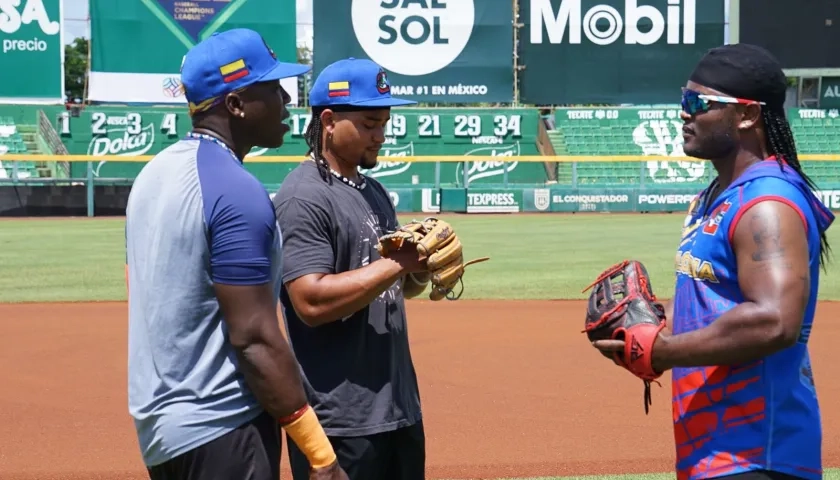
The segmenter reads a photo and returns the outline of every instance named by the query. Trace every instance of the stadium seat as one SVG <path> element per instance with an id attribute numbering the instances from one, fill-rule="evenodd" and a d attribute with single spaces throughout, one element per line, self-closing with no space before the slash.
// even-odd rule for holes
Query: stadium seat
<path id="1" fill-rule="evenodd" d="M 679 109 L 679 105 L 662 105 L 654 108 L 670 111 L 663 129 L 655 132 L 651 123 L 637 119 L 634 108 L 621 109 L 620 118 L 597 118 L 569 120 L 561 109 L 556 115 L 556 129 L 549 133 L 549 139 L 558 155 L 606 156 L 621 155 L 682 155 L 682 140 L 678 125 L 682 121 L 673 113 Z M 693 170 L 676 162 L 669 162 L 665 165 L 656 165 L 661 162 L 580 162 L 576 163 L 561 163 L 558 168 L 558 184 L 572 184 L 574 179 L 581 186 L 612 186 L 637 185 L 642 181 L 658 182 L 671 176 L 701 182 L 708 182 L 713 174 L 712 168 Z M 840 154 L 840 117 L 835 113 L 823 118 L 802 119 L 797 116 L 789 115 L 794 137 L 800 154 Z M 825 184 L 840 183 L 840 162 L 816 161 L 803 161 L 804 170 Z M 673 120 L 677 125 L 668 124 Z"/>
<path id="2" fill-rule="evenodd" d="M 30 151 L 13 118 L 4 116 L 0 118 L 0 154 L 8 153 L 15 154 L 26 154 Z M 12 178 L 16 169 L 18 178 L 28 178 L 36 176 L 37 170 L 35 163 L 22 161 L 15 162 L 9 161 L 5 161 L 0 169 L 1 170 L 0 177 L 6 179 Z"/>

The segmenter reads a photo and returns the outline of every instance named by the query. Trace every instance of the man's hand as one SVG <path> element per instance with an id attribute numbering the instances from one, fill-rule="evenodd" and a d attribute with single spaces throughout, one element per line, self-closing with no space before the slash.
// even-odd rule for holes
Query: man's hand
<path id="1" fill-rule="evenodd" d="M 430 280 L 432 288 L 428 298 L 434 302 L 444 299 L 457 300 L 463 292 L 463 287 L 457 295 L 453 291 L 457 284 L 462 282 L 462 277 L 467 266 L 486 261 L 490 257 L 482 257 L 464 262 L 462 243 L 449 223 L 434 217 L 428 217 L 421 221 L 411 221 L 392 232 L 387 233 L 380 237 L 376 247 L 382 258 L 391 258 L 409 247 L 417 252 L 419 261 L 431 275 Z"/>
<path id="2" fill-rule="evenodd" d="M 309 480 L 349 480 L 348 476 L 336 461 L 328 467 L 310 471 Z"/>
<path id="3" fill-rule="evenodd" d="M 590 342 L 604 354 L 611 354 L 615 364 L 624 368 L 643 381 L 645 389 L 645 410 L 647 414 L 650 403 L 650 383 L 663 374 L 654 368 L 652 361 L 655 347 L 666 324 L 665 307 L 658 301 L 653 293 L 647 271 L 643 264 L 634 260 L 626 260 L 605 269 L 585 291 L 592 289 L 588 302 L 585 319 L 584 330 Z"/>
<path id="4" fill-rule="evenodd" d="M 597 349 L 607 358 L 615 363 L 615 353 L 622 354 L 625 349 L 625 342 L 621 340 L 596 340 L 591 344 Z M 659 373 L 662 373 L 671 367 L 658 362 L 657 355 L 653 354 L 651 361 L 653 370 Z M 669 336 L 664 329 L 659 334 L 653 344 L 653 351 L 656 352 L 659 347 L 668 340 Z"/>
<path id="5" fill-rule="evenodd" d="M 402 267 L 405 274 L 427 272 L 427 266 L 425 258 L 421 260 L 420 255 L 417 250 L 415 245 L 406 243 L 396 250 L 389 252 L 388 257 Z"/>

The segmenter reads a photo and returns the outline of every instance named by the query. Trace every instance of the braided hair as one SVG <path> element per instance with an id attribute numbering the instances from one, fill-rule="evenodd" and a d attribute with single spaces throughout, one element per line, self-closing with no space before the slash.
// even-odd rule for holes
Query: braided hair
<path id="1" fill-rule="evenodd" d="M 333 182 L 333 176 L 330 174 L 328 165 L 323 155 L 323 125 L 321 119 L 321 113 L 323 109 L 317 108 L 313 108 L 311 118 L 308 126 L 304 134 L 305 141 L 309 148 L 306 155 L 311 155 L 315 162 L 317 168 L 323 180 L 330 184 Z"/>
<path id="2" fill-rule="evenodd" d="M 817 190 L 816 184 L 804 171 L 799 161 L 792 130 L 782 109 L 762 108 L 762 117 L 765 127 L 767 142 L 769 150 L 775 157 L 780 166 L 784 163 L 797 172 L 812 190 Z M 820 264 L 825 270 L 831 248 L 826 235 L 823 231 L 820 235 Z"/>

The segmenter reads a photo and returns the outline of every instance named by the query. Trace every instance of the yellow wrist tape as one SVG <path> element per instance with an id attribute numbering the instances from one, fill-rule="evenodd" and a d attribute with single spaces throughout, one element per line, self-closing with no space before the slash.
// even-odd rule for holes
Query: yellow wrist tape
<path id="1" fill-rule="evenodd" d="M 336 455 L 314 411 L 311 407 L 307 407 L 306 412 L 291 423 L 282 427 L 285 431 L 307 458 L 312 468 L 317 469 L 326 467 L 332 464 L 336 459 Z"/>

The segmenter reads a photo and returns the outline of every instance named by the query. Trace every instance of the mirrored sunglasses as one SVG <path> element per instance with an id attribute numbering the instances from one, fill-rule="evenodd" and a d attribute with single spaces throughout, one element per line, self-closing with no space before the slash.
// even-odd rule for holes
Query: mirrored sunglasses
<path id="1" fill-rule="evenodd" d="M 692 115 L 702 112 L 708 111 L 711 107 L 711 103 L 717 103 L 738 104 L 749 105 L 754 104 L 761 105 L 765 105 L 765 102 L 756 101 L 724 96 L 703 94 L 686 88 L 682 88 L 682 97 L 681 104 L 682 108 L 687 114 Z"/>

